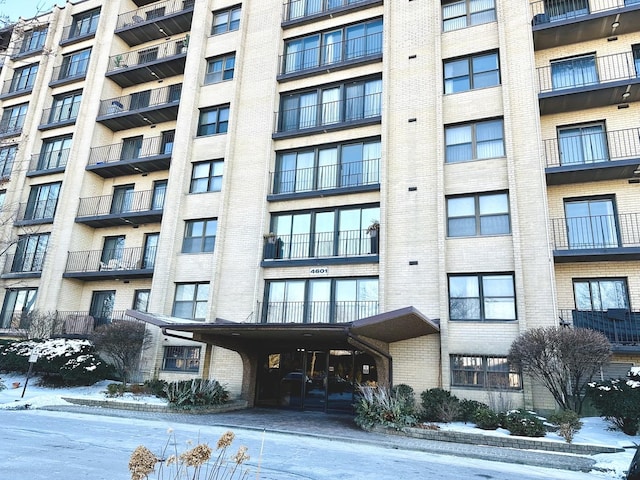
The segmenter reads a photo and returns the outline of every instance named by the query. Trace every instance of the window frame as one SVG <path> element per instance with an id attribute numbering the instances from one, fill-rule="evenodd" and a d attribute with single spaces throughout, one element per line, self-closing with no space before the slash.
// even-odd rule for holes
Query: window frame
<path id="1" fill-rule="evenodd" d="M 231 53 L 220 55 L 207 59 L 207 65 L 205 73 L 204 84 L 205 85 L 220 83 L 226 81 L 233 80 L 235 71 L 236 52 L 231 52 Z M 220 70 L 209 71 L 218 63 L 220 63 Z M 232 66 L 227 65 L 230 61 Z M 211 79 L 215 75 L 216 79 Z M 221 78 L 217 79 L 218 74 Z"/>
<path id="2" fill-rule="evenodd" d="M 2 310 L 0 313 L 0 328 L 11 328 L 13 323 L 13 318 L 15 314 L 27 315 L 34 311 L 35 302 L 37 301 L 38 293 L 38 287 L 22 287 L 18 288 L 6 288 L 3 303 Z M 16 310 L 16 306 L 20 300 L 20 310 Z M 24 296 L 20 299 L 21 294 Z"/>
<path id="3" fill-rule="evenodd" d="M 70 121 L 77 119 L 78 114 L 83 95 L 83 90 L 78 90 L 54 96 L 53 99 L 47 124 L 51 124 L 56 123 Z M 64 113 L 65 107 L 67 111 Z"/>
<path id="4" fill-rule="evenodd" d="M 10 177 L 14 162 L 17 154 L 18 146 L 17 144 L 11 144 L 7 145 L 0 145 L 0 178 L 8 178 Z"/>
<path id="5" fill-rule="evenodd" d="M 48 27 L 44 28 L 35 28 L 26 32 L 25 33 L 21 44 L 19 53 L 20 55 L 41 50 L 44 46 L 48 32 Z"/>
<path id="6" fill-rule="evenodd" d="M 450 354 L 450 383 L 451 387 L 460 388 L 489 389 L 502 388 L 515 391 L 523 389 L 522 376 L 522 371 L 508 362 L 506 356 L 484 355 Z M 462 361 L 464 359 L 476 361 L 480 360 L 480 365 L 472 366 L 473 365 L 457 367 L 456 360 Z M 507 365 L 507 370 L 503 369 L 491 368 L 491 360 L 500 360 Z M 467 382 L 458 380 L 461 376 L 466 377 L 470 373 L 475 381 Z M 501 382 L 492 382 L 491 378 L 500 378 L 502 377 L 507 381 Z"/>
<path id="7" fill-rule="evenodd" d="M 450 164 L 481 160 L 485 160 L 497 158 L 502 158 L 506 156 L 505 143 L 505 137 L 504 120 L 502 116 L 497 118 L 483 119 L 469 122 L 445 125 L 444 131 L 445 137 L 445 163 Z M 478 142 L 478 130 L 480 126 L 500 121 L 500 130 L 501 136 L 489 139 L 482 142 Z M 471 142 L 448 144 L 447 134 L 454 129 L 458 129 L 463 127 L 466 127 L 470 129 Z M 489 143 L 496 142 L 499 140 L 501 143 L 501 153 L 498 155 L 478 156 L 478 148 L 481 143 Z M 454 159 L 450 158 L 449 147 L 463 146 L 469 144 L 471 148 L 471 158 Z"/>
<path id="8" fill-rule="evenodd" d="M 19 92 L 33 89 L 39 68 L 39 63 L 32 63 L 15 69 L 10 85 L 9 93 Z"/>
<path id="9" fill-rule="evenodd" d="M 162 370 L 165 371 L 177 373 L 196 373 L 200 371 L 201 346 L 192 346 L 180 345 L 178 346 L 169 345 L 164 346 L 163 353 Z M 176 365 L 183 364 L 183 369 L 177 366 L 173 368 L 167 366 L 169 361 L 175 361 Z"/>
<path id="10" fill-rule="evenodd" d="M 518 320 L 517 301 L 515 283 L 515 276 L 513 272 L 488 272 L 484 273 L 480 273 L 448 274 L 449 320 L 455 322 L 512 322 Z M 487 300 L 500 300 L 503 299 L 510 299 L 512 304 L 513 318 L 487 318 L 488 305 L 493 303 Z M 478 296 L 464 296 L 452 297 L 452 279 L 476 279 L 475 290 Z M 487 295 L 485 292 L 486 288 L 484 280 L 488 280 L 492 278 L 497 279 L 503 279 L 510 278 L 510 284 L 512 295 Z M 461 302 L 467 314 L 467 318 L 453 318 L 453 312 L 454 310 L 453 305 L 456 300 Z M 477 300 L 478 318 L 470 317 L 467 312 L 473 313 L 473 308 L 465 307 L 466 301 L 472 301 Z"/>
<path id="11" fill-rule="evenodd" d="M 181 253 L 188 254 L 213 253 L 215 250 L 215 245 L 217 234 L 218 222 L 218 218 L 214 217 L 213 218 L 186 220 Z M 214 235 L 207 235 L 210 224 L 213 224 Z M 193 232 L 198 225 L 202 235 L 193 235 Z"/>
<path id="12" fill-rule="evenodd" d="M 511 225 L 510 210 L 509 195 L 508 191 L 497 191 L 495 192 L 486 192 L 471 194 L 449 196 L 446 198 L 447 202 L 447 237 L 452 238 L 486 236 L 499 236 L 511 234 Z M 481 199 L 485 197 L 491 197 L 494 196 L 504 196 L 506 203 L 506 212 L 494 212 L 482 215 L 482 211 Z M 489 217 L 499 217 L 507 216 L 507 230 L 499 233 L 483 233 L 482 228 L 482 219 Z M 449 214 L 451 213 L 450 202 L 459 199 L 469 199 L 470 197 L 474 202 L 474 215 L 460 215 L 453 217 Z M 452 233 L 451 222 L 456 219 L 464 219 L 467 218 L 474 218 L 475 226 L 475 234 L 461 234 L 457 235 Z"/>
<path id="13" fill-rule="evenodd" d="M 471 5 L 474 0 L 449 0 L 441 2 L 442 27 L 442 31 L 446 32 L 468 28 L 473 26 L 495 22 L 497 21 L 496 7 L 495 0 L 493 0 L 493 8 L 483 10 L 476 12 L 471 12 Z M 446 7 L 451 6 L 457 4 L 464 4 L 464 14 L 450 17 L 445 17 L 446 13 L 445 12 Z M 486 14 L 488 12 L 493 12 L 493 19 L 479 22 L 473 22 L 473 16 L 482 13 Z M 456 26 L 447 29 L 447 21 L 454 25 L 464 17 L 464 25 Z"/>
<path id="14" fill-rule="evenodd" d="M 72 141 L 73 134 L 67 134 L 43 139 L 40 151 L 38 157 L 38 161 L 36 170 L 49 170 L 66 166 Z M 57 157 L 57 161 L 52 165 L 51 160 L 55 157 Z"/>
<path id="15" fill-rule="evenodd" d="M 16 133 L 21 132 L 24 126 L 24 123 L 28 109 L 29 102 L 10 106 L 4 108 L 2 114 L 0 121 L 0 134 L 4 134 L 12 132 Z"/>
<path id="16" fill-rule="evenodd" d="M 197 137 L 201 137 L 222 134 L 227 134 L 230 112 L 230 106 L 227 104 L 216 106 L 203 108 L 199 109 L 199 116 L 197 132 Z M 208 123 L 203 123 L 203 118 L 212 113 L 215 112 L 215 121 Z M 225 119 L 221 121 L 221 114 L 227 115 Z M 213 126 L 213 132 L 208 130 Z"/>
<path id="17" fill-rule="evenodd" d="M 101 12 L 101 8 L 99 7 L 94 9 L 79 13 L 73 16 L 69 36 L 70 39 L 93 34 L 96 32 Z M 86 24 L 87 28 L 84 28 Z"/>
<path id="18" fill-rule="evenodd" d="M 25 212 L 25 220 L 47 220 L 55 218 L 55 214 L 57 209 L 57 203 L 60 197 L 60 191 L 62 187 L 62 181 L 42 184 L 32 185 L 30 190 Z M 44 192 L 46 194 L 44 199 L 40 199 Z"/>
<path id="19" fill-rule="evenodd" d="M 501 79 L 500 56 L 498 50 L 490 50 L 492 51 L 479 52 L 472 55 L 444 60 L 443 65 L 444 91 L 446 95 L 493 87 L 501 85 Z M 496 65 L 495 69 L 476 71 L 474 68 L 476 60 L 494 55 Z M 447 78 L 447 66 L 462 62 L 466 62 L 466 75 L 453 75 Z M 481 75 L 486 75 L 490 73 L 497 74 L 497 80 L 495 84 L 476 86 L 478 79 Z M 468 78 L 468 87 L 463 89 L 456 89 L 456 79 L 463 79 Z M 449 90 L 447 85 L 451 85 L 453 89 Z"/>
<path id="20" fill-rule="evenodd" d="M 213 15 L 211 31 L 212 36 L 239 30 L 241 10 L 241 5 L 234 6 L 212 12 Z M 227 16 L 227 20 L 223 23 L 216 23 L 216 19 L 223 16 Z M 237 18 L 233 17 L 237 16 Z"/>
<path id="21" fill-rule="evenodd" d="M 191 194 L 215 192 L 221 191 L 224 168 L 224 159 L 212 159 L 214 160 L 209 160 L 192 163 L 192 169 L 189 192 Z M 204 165 L 208 165 L 208 175 L 206 176 L 196 177 L 197 170 Z M 206 189 L 199 189 L 198 185 L 206 180 Z M 219 175 L 216 174 L 219 169 Z"/>
<path id="22" fill-rule="evenodd" d="M 37 233 L 21 235 L 18 238 L 16 249 L 11 268 L 11 273 L 41 272 L 46 254 L 50 238 L 50 232 L 45 233 Z M 31 241 L 35 240 L 35 244 Z"/>
<path id="23" fill-rule="evenodd" d="M 597 120 L 590 122 L 564 125 L 556 127 L 556 136 L 558 143 L 558 153 L 560 165 L 583 165 L 608 161 L 610 156 L 610 151 L 606 124 L 606 120 Z M 594 156 L 587 153 L 598 151 L 601 153 L 601 158 L 588 158 Z M 597 128 L 601 129 L 598 132 L 588 133 L 583 130 Z M 565 134 L 573 130 L 580 132 L 572 135 Z M 598 140 L 598 146 L 594 140 Z M 575 145 L 567 145 L 572 142 Z M 585 149 L 587 143 L 589 148 Z M 592 148 L 595 144 L 596 148 Z"/>
<path id="24" fill-rule="evenodd" d="M 172 308 L 172 316 L 195 320 L 205 320 L 209 306 L 210 282 L 181 282 L 175 284 L 174 298 Z M 190 288 L 188 287 L 193 287 L 193 294 L 190 300 L 178 300 L 180 290 Z M 191 317 L 179 317 L 178 305 L 191 306 Z M 199 295 L 200 290 L 206 285 L 206 297 L 203 301 Z M 201 317 L 196 316 L 203 306 L 206 310 L 205 316 Z"/>
<path id="25" fill-rule="evenodd" d="M 91 47 L 69 53 L 63 56 L 60 68 L 60 73 L 57 80 L 62 80 L 82 77 L 86 76 L 90 59 L 91 58 L 92 48 Z M 79 68 L 80 65 L 84 65 L 81 71 Z"/>
<path id="26" fill-rule="evenodd" d="M 631 299 L 629 292 L 628 277 L 577 277 L 572 279 L 572 288 L 574 299 L 574 305 L 576 310 L 581 311 L 606 311 L 610 309 L 624 309 L 631 310 Z M 620 289 L 620 294 L 624 295 L 624 305 L 620 306 L 604 307 L 602 285 L 606 283 L 612 283 L 615 289 Z M 576 289 L 577 284 L 585 284 L 589 291 L 589 298 L 590 308 L 580 308 L 578 296 Z M 594 299 L 594 292 L 593 288 L 597 283 L 599 300 Z M 593 304 L 600 303 L 600 308 L 595 308 Z"/>

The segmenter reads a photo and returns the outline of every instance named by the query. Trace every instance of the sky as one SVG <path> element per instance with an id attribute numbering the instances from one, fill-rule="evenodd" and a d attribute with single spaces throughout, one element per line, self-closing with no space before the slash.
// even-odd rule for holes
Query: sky
<path id="1" fill-rule="evenodd" d="M 63 6 L 66 2 L 63 0 L 0 0 L 0 14 L 8 15 L 11 20 L 16 21 L 19 17 L 28 18 L 35 17 L 38 12 L 43 13 L 51 10 L 53 6 L 57 4 Z"/>

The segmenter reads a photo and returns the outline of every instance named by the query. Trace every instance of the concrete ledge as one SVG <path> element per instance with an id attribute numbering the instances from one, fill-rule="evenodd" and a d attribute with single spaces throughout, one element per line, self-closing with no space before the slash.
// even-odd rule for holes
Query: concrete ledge
<path id="1" fill-rule="evenodd" d="M 71 404 L 123 410 L 162 413 L 177 413 L 200 414 L 221 413 L 244 409 L 247 409 L 247 402 L 242 400 L 237 400 L 218 406 L 196 407 L 189 409 L 175 408 L 165 405 L 156 405 L 144 403 L 124 402 L 108 400 L 77 399 L 66 397 L 61 398 Z"/>
<path id="2" fill-rule="evenodd" d="M 489 446 L 528 450 L 536 450 L 585 455 L 591 455 L 605 453 L 613 453 L 624 452 L 624 449 L 614 447 L 544 441 L 519 436 L 507 437 L 449 431 L 414 428 L 406 428 L 401 431 L 382 427 L 374 427 L 372 431 L 383 433 L 437 441 Z"/>

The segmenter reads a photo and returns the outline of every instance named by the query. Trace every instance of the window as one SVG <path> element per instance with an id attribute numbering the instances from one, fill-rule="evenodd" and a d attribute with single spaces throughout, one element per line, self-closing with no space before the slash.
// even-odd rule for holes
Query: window
<path id="1" fill-rule="evenodd" d="M 167 180 L 160 180 L 154 182 L 153 187 L 153 192 L 151 204 L 151 210 L 161 210 L 164 208 L 164 204 L 166 195 L 167 184 Z"/>
<path id="2" fill-rule="evenodd" d="M 135 92 L 130 95 L 130 110 L 142 109 L 148 107 L 150 103 L 151 94 L 151 90 L 144 90 L 146 91 Z"/>
<path id="3" fill-rule="evenodd" d="M 202 220 L 192 220 L 186 222 L 185 234 L 183 242 L 182 253 L 191 253 L 212 252 L 214 251 L 217 228 L 217 219 L 204 219 Z"/>
<path id="4" fill-rule="evenodd" d="M 200 136 L 211 135 L 215 134 L 226 133 L 228 128 L 229 112 L 229 106 L 220 106 L 200 110 L 199 122 L 197 135 Z"/>
<path id="5" fill-rule="evenodd" d="M 23 326 L 21 320 L 33 311 L 37 295 L 37 288 L 21 288 L 17 289 L 6 289 L 2 312 L 0 315 L 0 328 L 27 328 L 28 324 Z"/>
<path id="6" fill-rule="evenodd" d="M 90 11 L 84 12 L 74 16 L 69 35 L 69 38 L 73 38 L 94 33 L 96 32 L 100 14 L 100 9 L 96 9 Z"/>
<path id="7" fill-rule="evenodd" d="M 293 131 L 378 117 L 381 115 L 382 85 L 382 79 L 366 80 L 331 86 L 298 93 L 281 95 L 281 100 L 279 120 L 279 132 Z"/>
<path id="8" fill-rule="evenodd" d="M 163 365 L 162 370 L 169 371 L 198 372 L 200 365 L 200 347 L 174 346 L 166 346 L 164 349 Z"/>
<path id="9" fill-rule="evenodd" d="M 442 1 L 443 32 L 464 28 L 470 26 L 492 22 L 496 20 L 495 0 L 456 0 L 452 1 Z"/>
<path id="10" fill-rule="evenodd" d="M 3 209 L 6 197 L 6 190 L 0 190 L 0 211 Z"/>
<path id="11" fill-rule="evenodd" d="M 49 170 L 66 166 L 69 154 L 72 138 L 71 134 L 63 137 L 59 137 L 43 140 L 43 144 L 39 156 L 36 170 Z"/>
<path id="12" fill-rule="evenodd" d="M 607 139 L 606 135 L 604 121 L 599 123 L 562 127 L 558 128 L 558 136 L 560 160 L 561 165 L 568 165 L 592 163 L 606 161 L 609 159 Z"/>
<path id="13" fill-rule="evenodd" d="M 33 88 L 33 87 L 38 70 L 38 64 L 33 64 L 27 66 L 16 69 L 14 73 L 13 77 L 11 81 L 9 92 L 16 92 L 20 91 L 29 90 Z"/>
<path id="14" fill-rule="evenodd" d="M 333 64 L 345 61 L 382 53 L 382 37 L 383 27 L 382 18 L 350 26 L 343 28 L 288 41 L 285 43 L 283 65 L 283 73 L 290 73 Z"/>
<path id="15" fill-rule="evenodd" d="M 445 94 L 500 85 L 499 61 L 497 52 L 491 52 L 453 60 L 444 61 Z"/>
<path id="16" fill-rule="evenodd" d="M 145 235 L 145 239 L 143 253 L 143 259 L 141 267 L 143 269 L 153 269 L 155 266 L 155 262 L 156 254 L 158 246 L 159 238 L 159 233 L 150 233 Z"/>
<path id="17" fill-rule="evenodd" d="M 626 280 L 621 278 L 603 278 L 599 279 L 574 279 L 573 284 L 576 310 L 595 311 L 605 311 L 611 309 L 629 309 L 630 305 Z"/>
<path id="18" fill-rule="evenodd" d="M 144 312 L 148 312 L 148 306 L 149 300 L 150 290 L 146 289 L 142 289 L 138 290 L 135 290 L 132 308 L 137 311 Z"/>
<path id="19" fill-rule="evenodd" d="M 49 239 L 49 233 L 44 234 L 37 234 L 21 236 L 18 240 L 16 251 L 11 268 L 11 272 L 41 272 Z"/>
<path id="20" fill-rule="evenodd" d="M 207 69 L 205 77 L 205 84 L 219 83 L 220 82 L 233 79 L 235 63 L 235 53 L 231 53 L 229 54 L 209 59 L 207 63 Z"/>
<path id="21" fill-rule="evenodd" d="M 134 185 L 122 185 L 114 187 L 110 211 L 111 214 L 125 213 L 132 211 L 134 198 Z"/>
<path id="22" fill-rule="evenodd" d="M 172 315 L 179 318 L 194 319 L 205 319 L 208 312 L 209 283 L 187 283 L 176 285 L 175 297 Z"/>
<path id="23" fill-rule="evenodd" d="M 241 11 L 241 7 L 238 6 L 225 10 L 218 11 L 213 13 L 213 20 L 212 35 L 215 35 L 231 31 L 234 31 L 239 29 Z"/>
<path id="24" fill-rule="evenodd" d="M 599 82 L 596 64 L 596 58 L 594 54 L 567 59 L 551 61 L 552 88 L 555 90 L 559 89 L 579 87 L 595 84 Z"/>
<path id="25" fill-rule="evenodd" d="M 26 208 L 24 220 L 46 220 L 53 219 L 54 217 L 61 185 L 61 182 L 32 186 Z"/>
<path id="26" fill-rule="evenodd" d="M 63 56 L 60 72 L 57 80 L 61 80 L 76 77 L 81 77 L 86 75 L 91 51 L 91 48 Z"/>
<path id="27" fill-rule="evenodd" d="M 138 60 L 137 64 L 149 63 L 155 61 L 158 57 L 159 50 L 158 47 L 154 47 L 146 49 L 137 51 L 138 56 Z"/>
<path id="28" fill-rule="evenodd" d="M 3 111 L 2 117 L 0 121 L 0 134 L 19 134 L 22 130 L 28 106 L 28 103 L 27 103 L 5 108 Z"/>
<path id="29" fill-rule="evenodd" d="M 452 163 L 478 159 L 484 159 L 500 157 L 504 156 L 503 119 L 491 120 L 445 127 L 446 157 L 446 163 Z"/>
<path id="30" fill-rule="evenodd" d="M 451 386 L 486 388 L 500 388 L 521 389 L 522 385 L 521 374 L 519 370 L 509 363 L 506 357 L 473 356 L 459 355 L 451 355 Z"/>
<path id="31" fill-rule="evenodd" d="M 77 118 L 82 98 L 82 91 L 74 92 L 68 93 L 54 97 L 53 103 L 47 120 L 47 124 L 51 124 L 61 122 L 73 120 Z"/>
<path id="32" fill-rule="evenodd" d="M 112 290 L 107 291 L 92 291 L 92 298 L 89 313 L 95 320 L 95 326 L 105 325 L 111 321 L 113 316 L 113 309 L 115 302 L 115 298 L 116 292 Z"/>
<path id="33" fill-rule="evenodd" d="M 580 16 L 589 14 L 589 4 L 588 0 L 544 0 L 545 12 L 550 21 L 564 20 Z"/>
<path id="34" fill-rule="evenodd" d="M 635 67 L 636 77 L 640 77 L 640 44 L 632 46 L 632 50 L 633 54 Z M 640 0 L 637 2 L 640 3 Z"/>
<path id="35" fill-rule="evenodd" d="M 478 321 L 497 320 L 516 320 L 514 281 L 512 274 L 480 274 L 476 275 L 449 275 L 449 284 L 450 320 L 474 320 Z"/>
<path id="36" fill-rule="evenodd" d="M 221 190 L 223 170 L 223 160 L 210 160 L 212 161 L 199 162 L 193 164 L 192 175 L 190 187 L 190 193 L 216 192 Z"/>
<path id="37" fill-rule="evenodd" d="M 24 37 L 20 49 L 20 54 L 36 51 L 42 49 L 44 45 L 48 31 L 48 28 L 38 29 L 28 31 L 24 33 Z"/>
<path id="38" fill-rule="evenodd" d="M 510 234 L 509 198 L 507 193 L 488 193 L 468 196 L 459 196 L 447 198 L 448 228 L 448 237 Z"/>
<path id="39" fill-rule="evenodd" d="M 566 219 L 568 246 L 571 249 L 614 248 L 619 246 L 617 218 L 613 198 L 596 198 L 592 199 L 570 200 L 564 203 Z"/>
<path id="40" fill-rule="evenodd" d="M 124 268 L 123 261 L 126 237 L 123 235 L 118 236 L 110 236 L 104 238 L 103 247 L 100 260 L 100 270 L 116 270 Z"/>
<path id="41" fill-rule="evenodd" d="M 18 146 L 16 145 L 8 145 L 10 146 L 0 147 L 0 178 L 6 178 L 10 177 Z"/>

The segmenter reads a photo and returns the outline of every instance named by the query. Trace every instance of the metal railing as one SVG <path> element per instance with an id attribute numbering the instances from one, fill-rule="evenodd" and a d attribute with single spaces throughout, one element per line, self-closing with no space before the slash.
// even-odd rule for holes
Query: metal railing
<path id="1" fill-rule="evenodd" d="M 4 95 L 16 93 L 27 93 L 32 91 L 33 87 L 33 83 L 35 79 L 35 75 L 26 83 L 21 86 L 20 78 L 18 77 L 7 80 L 4 82 L 2 90 L 0 94 Z"/>
<path id="2" fill-rule="evenodd" d="M 299 131 L 316 127 L 335 125 L 366 119 L 380 117 L 381 109 L 382 93 L 375 93 L 331 102 L 319 103 L 312 105 L 282 110 L 275 114 L 276 132 L 278 133 Z"/>
<path id="3" fill-rule="evenodd" d="M 280 74 L 289 74 L 308 70 L 320 67 L 330 68 L 345 62 L 380 55 L 382 52 L 382 41 L 383 37 L 382 32 L 379 32 L 343 41 L 329 44 L 318 47 L 303 50 L 283 55 L 280 56 Z"/>
<path id="4" fill-rule="evenodd" d="M 32 155 L 29 164 L 28 171 L 31 172 L 52 170 L 66 167 L 68 161 L 70 149 L 67 148 L 50 152 L 44 152 Z"/>
<path id="5" fill-rule="evenodd" d="M 346 323 L 378 314 L 378 301 L 311 301 L 309 302 L 267 302 L 258 304 L 258 323 L 325 323 Z"/>
<path id="6" fill-rule="evenodd" d="M 98 313 L 86 311 L 57 311 L 52 336 L 72 336 L 77 337 L 88 336 L 92 334 L 96 328 L 116 322 L 121 321 L 139 322 L 140 321 L 126 315 L 126 311 L 107 311 Z"/>
<path id="7" fill-rule="evenodd" d="M 7 255 L 4 266 L 3 273 L 24 273 L 41 272 L 45 256 L 45 252 L 25 252 L 27 253 Z"/>
<path id="8" fill-rule="evenodd" d="M 143 139 L 139 144 L 129 149 L 129 144 L 123 142 L 97 147 L 91 147 L 88 164 L 93 165 L 104 163 L 109 163 L 127 160 L 150 157 L 161 155 L 170 155 L 172 151 L 173 139 L 173 135 L 165 135 L 157 137 Z"/>
<path id="9" fill-rule="evenodd" d="M 72 103 L 58 106 L 43 110 L 41 118 L 40 126 L 53 125 L 61 122 L 74 121 L 77 117 L 79 112 L 81 101 L 75 101 Z"/>
<path id="10" fill-rule="evenodd" d="M 187 36 L 181 38 L 163 43 L 152 47 L 148 47 L 112 56 L 109 59 L 109 63 L 107 72 L 111 72 L 127 68 L 142 66 L 163 59 L 167 59 L 185 54 L 188 43 Z"/>
<path id="11" fill-rule="evenodd" d="M 543 141 L 547 167 L 552 167 L 572 165 L 590 164 L 615 160 L 620 160 L 640 157 L 640 128 L 631 128 L 629 129 L 603 132 L 586 133 L 549 139 Z"/>
<path id="12" fill-rule="evenodd" d="M 88 37 L 96 34 L 98 23 L 96 22 L 91 22 L 89 30 L 84 30 L 81 25 L 75 24 L 69 25 L 64 27 L 61 39 L 61 42 L 63 42 L 79 38 Z"/>
<path id="13" fill-rule="evenodd" d="M 125 248 L 109 250 L 100 250 L 69 252 L 65 270 L 66 273 L 80 273 L 85 272 L 89 273 L 98 272 L 113 272 L 115 276 L 119 272 L 130 270 L 151 269 L 154 267 L 156 253 L 155 248 L 146 248 L 137 247 L 133 248 Z"/>
<path id="14" fill-rule="evenodd" d="M 43 50 L 48 29 L 40 30 L 36 29 L 29 32 L 25 32 L 23 40 L 15 45 L 14 51 L 11 55 L 11 59 L 23 56 Z M 37 40 L 34 44 L 33 39 L 34 32 L 37 36 Z M 40 34 L 44 32 L 44 36 Z"/>
<path id="15" fill-rule="evenodd" d="M 557 21 L 571 20 L 580 17 L 586 16 L 590 14 L 636 6 L 640 8 L 640 1 L 636 0 L 544 0 L 531 2 L 531 10 L 533 21 L 533 25 L 545 24 Z"/>
<path id="16" fill-rule="evenodd" d="M 81 198 L 77 215 L 78 218 L 99 216 L 104 215 L 117 215 L 122 216 L 131 213 L 159 210 L 163 209 L 164 195 L 154 195 L 154 190 L 128 192 L 120 196 L 110 195 Z"/>
<path id="17" fill-rule="evenodd" d="M 182 84 L 169 86 L 129 95 L 103 100 L 101 101 L 98 116 L 114 115 L 122 113 L 146 108 L 178 103 L 180 99 L 181 89 Z"/>
<path id="18" fill-rule="evenodd" d="M 380 158 L 361 161 L 311 167 L 294 170 L 286 170 L 271 172 L 271 194 L 279 194 L 295 193 L 370 185 L 379 183 L 379 170 Z"/>
<path id="19" fill-rule="evenodd" d="M 368 4 L 380 3 L 380 0 L 286 0 L 283 6 L 283 21 L 285 22 L 304 19 L 302 18 L 325 13 L 330 13 L 333 11 L 343 9 L 349 7 L 355 7 Z"/>
<path id="20" fill-rule="evenodd" d="M 604 334 L 613 345 L 640 345 L 640 312 L 626 309 L 611 309 L 602 311 L 590 310 L 560 309 L 560 318 L 564 323 L 577 328 L 585 328 L 598 331 Z"/>
<path id="21" fill-rule="evenodd" d="M 18 221 L 40 221 L 45 222 L 53 221 L 57 204 L 58 197 L 35 202 L 20 203 L 18 209 Z"/>
<path id="22" fill-rule="evenodd" d="M 370 233 L 365 229 L 358 230 L 331 232 L 323 232 L 287 235 L 265 236 L 264 243 L 264 260 L 281 260 L 330 257 L 348 257 L 378 254 L 379 238 L 377 230 Z"/>
<path id="23" fill-rule="evenodd" d="M 54 68 L 51 80 L 53 82 L 65 80 L 70 80 L 81 79 L 85 77 L 87 72 L 88 66 L 88 60 L 84 60 L 85 65 L 84 68 L 80 68 L 76 70 L 75 66 L 73 66 L 73 69 L 71 64 L 64 64 Z"/>
<path id="24" fill-rule="evenodd" d="M 10 119 L 4 122 L 0 122 L 0 135 L 4 136 L 17 135 L 21 134 L 26 116 L 26 114 L 23 114 L 16 117 Z"/>
<path id="25" fill-rule="evenodd" d="M 551 220 L 554 240 L 554 249 L 559 250 L 586 249 L 599 249 L 629 247 L 640 247 L 640 214 L 636 213 L 629 214 L 607 215 L 596 215 L 583 217 L 557 218 Z"/>
<path id="26" fill-rule="evenodd" d="M 157 21 L 159 19 L 179 12 L 193 9 L 196 0 L 166 0 L 168 1 L 157 2 L 144 7 L 118 15 L 116 31 L 126 27 L 134 27 L 149 22 Z"/>
<path id="27" fill-rule="evenodd" d="M 621 53 L 603 56 L 585 56 L 554 62 L 550 65 L 537 68 L 539 92 L 561 91 L 565 89 L 591 86 L 619 80 L 635 79 L 638 75 L 635 65 L 635 60 L 632 52 Z"/>

